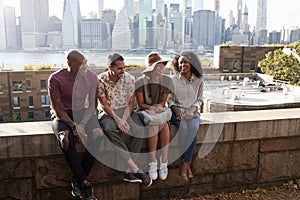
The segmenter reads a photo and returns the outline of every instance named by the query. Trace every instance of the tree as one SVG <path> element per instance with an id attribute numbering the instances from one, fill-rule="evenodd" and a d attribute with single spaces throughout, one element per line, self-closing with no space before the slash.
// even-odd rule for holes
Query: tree
<path id="1" fill-rule="evenodd" d="M 298 60 L 293 56 L 289 56 L 283 53 L 281 48 L 272 52 L 270 52 L 266 54 L 266 58 L 259 62 L 258 65 L 263 73 L 273 76 L 274 79 L 288 82 L 292 85 L 295 85 L 300 86 L 300 64 Z M 300 53 L 300 40 L 295 43 L 296 44 L 285 46 L 288 48 L 292 48 L 296 50 L 299 55 Z"/>

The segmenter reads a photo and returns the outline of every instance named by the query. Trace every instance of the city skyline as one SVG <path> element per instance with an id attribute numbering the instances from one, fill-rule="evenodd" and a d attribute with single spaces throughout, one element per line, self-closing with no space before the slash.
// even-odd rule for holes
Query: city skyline
<path id="1" fill-rule="evenodd" d="M 289 0 L 288 3 L 283 3 L 282 0 L 273 0 L 268 3 L 267 14 L 267 28 L 270 32 L 274 30 L 281 30 L 284 26 L 287 30 L 292 27 L 300 27 L 300 14 L 297 9 L 300 7 L 300 1 L 296 0 Z M 220 0 L 220 16 L 226 19 L 226 26 L 228 26 L 228 17 L 231 9 L 236 17 L 237 0 Z M 257 8 L 257 1 L 249 0 L 243 0 L 243 7 L 246 3 L 248 8 L 249 14 L 249 21 L 250 29 L 253 29 L 256 24 Z M 97 12 L 98 4 L 97 5 L 98 0 L 90 0 L 88 5 L 87 1 L 80 0 L 80 4 L 81 12 L 83 16 L 87 16 L 89 12 Z M 49 11 L 50 15 L 55 15 L 61 19 L 62 18 L 63 0 L 50 0 L 49 3 Z M 108 8 L 115 9 L 118 13 L 123 6 L 124 0 L 117 0 L 121 3 L 115 3 L 115 1 L 110 1 L 104 0 L 104 9 Z M 16 8 L 16 13 L 18 17 L 20 14 L 19 4 L 20 0 L 3 0 L 4 5 L 8 5 Z M 204 9 L 208 9 L 212 10 L 212 1 L 204 0 Z M 165 3 L 168 4 L 172 2 L 181 4 L 182 0 L 165 0 Z"/>

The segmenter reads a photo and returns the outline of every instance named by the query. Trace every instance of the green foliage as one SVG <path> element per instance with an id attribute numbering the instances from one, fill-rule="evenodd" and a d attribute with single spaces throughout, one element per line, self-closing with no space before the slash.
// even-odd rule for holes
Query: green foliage
<path id="1" fill-rule="evenodd" d="M 43 64 L 45 65 L 26 65 L 22 67 L 24 71 L 25 70 L 51 70 L 52 68 L 52 66 L 47 64 Z"/>
<path id="2" fill-rule="evenodd" d="M 258 65 L 263 73 L 270 75 L 274 77 L 274 79 L 289 82 L 290 84 L 300 86 L 300 64 L 298 60 L 293 56 L 289 56 L 283 53 L 282 50 L 283 49 L 279 49 L 272 52 L 267 53 L 265 59 L 264 59 L 258 63 Z M 300 53 L 300 40 L 295 43 L 295 44 L 286 46 L 287 48 L 291 48 L 296 49 L 298 56 Z"/>
<path id="3" fill-rule="evenodd" d="M 142 67 L 144 66 L 141 64 L 128 64 L 127 67 L 131 69 L 131 68 Z"/>

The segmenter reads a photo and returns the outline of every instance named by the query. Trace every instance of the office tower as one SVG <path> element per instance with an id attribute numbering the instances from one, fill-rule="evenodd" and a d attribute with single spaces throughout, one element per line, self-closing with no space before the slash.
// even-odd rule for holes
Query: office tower
<path id="1" fill-rule="evenodd" d="M 101 19 L 102 17 L 102 12 L 104 8 L 104 0 L 98 0 L 98 18 Z"/>
<path id="2" fill-rule="evenodd" d="M 81 48 L 81 40 L 80 42 L 81 34 L 80 28 L 81 18 L 79 0 L 64 0 L 63 14 L 62 23 L 62 46 L 64 49 L 75 48 Z"/>
<path id="3" fill-rule="evenodd" d="M 17 38 L 16 21 L 15 8 L 11 7 L 4 7 L 4 15 L 6 39 L 6 49 L 16 49 L 17 47 Z"/>
<path id="4" fill-rule="evenodd" d="M 116 11 L 111 9 L 106 9 L 102 11 L 102 24 L 103 28 L 102 29 L 102 39 L 101 48 L 107 49 L 111 49 L 112 47 L 112 33 L 113 29 L 116 19 Z"/>
<path id="5" fill-rule="evenodd" d="M 275 31 L 273 31 L 269 33 L 269 39 L 268 44 L 280 44 L 281 42 L 281 32 Z"/>
<path id="6" fill-rule="evenodd" d="M 248 9 L 246 4 L 245 3 L 243 15 L 242 26 L 242 30 L 244 33 L 248 33 L 249 31 L 248 16 Z"/>
<path id="7" fill-rule="evenodd" d="M 156 0 L 156 6 L 155 10 L 156 14 L 160 14 L 159 13 L 163 16 L 164 16 L 164 0 Z"/>
<path id="8" fill-rule="evenodd" d="M 169 16 L 169 21 L 171 29 L 171 41 L 173 41 L 176 46 L 181 45 L 182 43 L 182 29 L 183 23 L 182 12 L 178 12 L 180 11 L 176 9 L 177 10 L 170 9 Z"/>
<path id="9" fill-rule="evenodd" d="M 5 25 L 4 12 L 4 8 L 2 6 L 2 1 L 0 0 L 0 48 L 1 50 L 6 49 L 6 40 Z"/>
<path id="10" fill-rule="evenodd" d="M 124 0 L 124 5 L 126 13 L 129 18 L 133 19 L 135 14 L 134 5 L 134 0 Z"/>
<path id="11" fill-rule="evenodd" d="M 112 49 L 115 50 L 127 50 L 131 49 L 131 39 L 130 24 L 129 19 L 127 16 L 127 14 L 125 8 L 123 8 L 118 14 L 113 28 L 112 37 Z"/>
<path id="12" fill-rule="evenodd" d="M 215 13 L 214 11 L 206 10 L 199 10 L 201 11 L 197 11 L 194 13 L 193 24 L 193 40 L 194 44 L 193 45 L 197 47 L 201 45 L 205 47 L 213 48 L 213 47 L 215 43 Z"/>
<path id="13" fill-rule="evenodd" d="M 80 11 L 79 0 L 64 0 L 63 14 L 62 23 L 62 48 L 66 49 L 75 48 L 81 48 L 81 44 L 80 40 L 81 36 L 80 30 L 81 16 Z"/>
<path id="14" fill-rule="evenodd" d="M 257 31 L 262 30 L 266 30 L 267 14 L 267 0 L 258 0 L 257 9 L 257 14 L 256 29 Z"/>
<path id="15" fill-rule="evenodd" d="M 256 34 L 257 38 L 256 36 L 257 41 L 256 39 L 257 44 L 261 45 L 267 43 L 267 33 L 266 29 L 267 15 L 267 0 L 258 0 L 257 9 Z"/>
<path id="16" fill-rule="evenodd" d="M 220 4 L 219 0 L 214 0 L 213 5 L 213 10 L 214 10 L 216 15 L 219 15 L 220 11 Z"/>
<path id="17" fill-rule="evenodd" d="M 182 6 L 183 4 L 183 9 L 190 8 L 192 8 L 192 0 L 183 0 Z"/>
<path id="18" fill-rule="evenodd" d="M 101 19 L 82 19 L 81 22 L 81 48 L 91 50 L 98 49 L 101 47 L 99 47 L 101 43 Z"/>
<path id="19" fill-rule="evenodd" d="M 146 29 L 147 21 L 152 21 L 152 0 L 139 0 L 139 43 L 142 47 L 143 46 L 146 44 Z"/>
<path id="20" fill-rule="evenodd" d="M 202 4 L 204 4 L 204 0 L 193 0 L 193 12 L 200 10 L 203 10 L 204 9 L 204 5 Z"/>
<path id="21" fill-rule="evenodd" d="M 232 9 L 229 14 L 229 25 L 228 23 L 229 27 L 230 27 L 234 25 L 235 23 L 235 18 L 233 14 L 233 13 Z"/>
<path id="22" fill-rule="evenodd" d="M 242 0 L 238 0 L 237 5 L 237 28 L 240 29 L 241 28 L 242 18 Z"/>
<path id="23" fill-rule="evenodd" d="M 170 3 L 170 9 L 175 10 L 173 11 L 178 11 L 179 13 L 179 4 L 174 3 Z"/>
<path id="24" fill-rule="evenodd" d="M 44 46 L 46 46 L 46 42 L 48 29 L 49 11 L 49 4 L 48 0 L 20 0 L 21 20 L 22 43 L 22 47 L 25 48 L 34 48 Z"/>
<path id="25" fill-rule="evenodd" d="M 191 41 L 192 37 L 192 0 L 183 0 L 183 23 L 184 21 L 182 33 L 183 40 L 183 44 L 185 45 L 189 45 L 193 42 Z"/>

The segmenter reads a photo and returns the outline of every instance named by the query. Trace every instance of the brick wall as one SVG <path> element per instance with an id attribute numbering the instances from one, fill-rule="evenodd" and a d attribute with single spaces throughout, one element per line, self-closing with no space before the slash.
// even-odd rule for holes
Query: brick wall
<path id="1" fill-rule="evenodd" d="M 169 175 L 166 181 L 156 180 L 149 189 L 138 184 L 122 182 L 123 173 L 112 169 L 97 161 L 94 166 L 90 175 L 96 195 L 105 199 L 141 199 L 176 198 L 190 197 L 215 192 L 224 192 L 235 191 L 259 186 L 264 187 L 276 185 L 300 176 L 300 109 L 284 109 L 278 110 L 218 113 L 206 113 L 201 116 L 202 122 L 199 130 L 198 141 L 192 164 L 192 168 L 195 177 L 186 183 L 178 174 L 179 170 L 179 161 L 175 160 L 169 167 Z M 0 124 L 0 199 L 8 198 L 41 200 L 50 199 L 72 199 L 70 193 L 70 184 L 71 172 L 68 167 L 57 144 L 55 137 L 51 132 L 51 122 L 28 122 L 15 124 Z M 113 152 L 103 144 L 101 150 L 104 156 L 112 156 Z M 170 154 L 176 153 L 178 149 L 176 143 L 170 146 Z M 176 137 L 176 128 L 172 127 L 172 138 Z M 83 146 L 78 146 L 81 151 Z"/>

